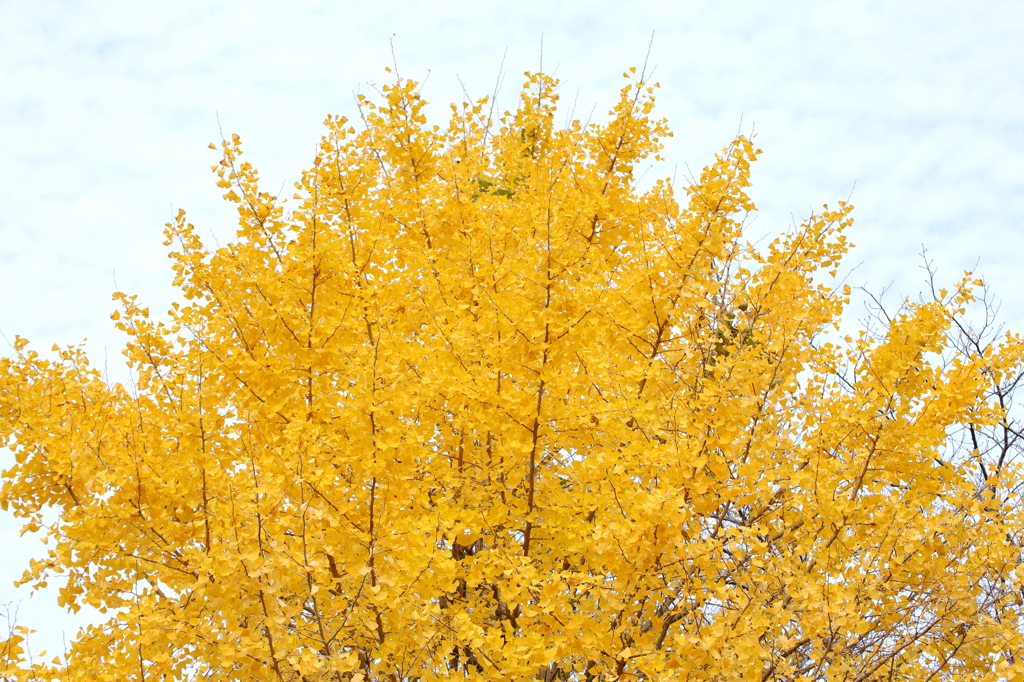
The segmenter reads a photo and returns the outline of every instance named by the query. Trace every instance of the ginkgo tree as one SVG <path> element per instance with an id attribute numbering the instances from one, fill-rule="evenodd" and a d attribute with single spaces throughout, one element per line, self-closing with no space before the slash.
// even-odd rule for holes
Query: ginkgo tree
<path id="1" fill-rule="evenodd" d="M 1024 344 L 1018 336 L 980 334 L 963 321 L 981 283 L 971 276 L 844 338 L 837 330 L 851 291 L 836 279 L 853 207 L 840 201 L 762 247 L 745 240 L 750 164 L 761 151 L 741 135 L 684 187 L 663 179 L 641 188 L 635 170 L 658 154 L 669 127 L 652 116 L 654 87 L 632 69 L 607 122 L 555 126 L 556 80 L 528 73 L 516 110 L 494 115 L 487 99 L 454 106 L 447 128 L 428 124 L 417 83 L 399 78 L 375 99 L 359 97 L 361 122 L 330 116 L 315 160 L 289 201 L 262 191 L 236 135 L 221 143 L 216 181 L 239 214 L 235 240 L 208 249 L 181 211 L 165 231 L 181 300 L 160 320 L 129 294 L 115 293 L 133 385 L 106 382 L 77 345 L 40 355 L 21 337 L 0 364 L 0 436 L 17 460 L 4 474 L 1 504 L 50 541 L 48 554 L 27 568 L 24 584 L 58 581 L 63 606 L 99 608 L 110 620 L 81 630 L 62 660 L 29 663 L 20 656 L 20 634 L 5 644 L 5 679 L 417 682 L 452 678 L 510 680 L 1023 680 L 1020 470 L 1000 437 L 1015 434 L 1007 403 L 1024 364 Z"/>

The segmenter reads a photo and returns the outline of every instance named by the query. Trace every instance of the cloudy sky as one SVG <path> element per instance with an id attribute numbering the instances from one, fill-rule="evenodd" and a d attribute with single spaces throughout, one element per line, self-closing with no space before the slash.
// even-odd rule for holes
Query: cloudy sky
<path id="1" fill-rule="evenodd" d="M 850 198 L 856 207 L 848 282 L 915 297 L 923 282 L 919 254 L 923 245 L 948 283 L 976 264 L 1002 302 L 1008 325 L 1024 331 L 1023 267 L 1024 231 L 1024 62 L 1012 46 L 1024 44 L 1024 2 L 732 0 L 634 3 L 568 0 L 518 0 L 514 3 L 380 2 L 293 0 L 287 3 L 182 0 L 143 3 L 120 0 L 0 0 L 0 329 L 9 340 L 21 334 L 40 349 L 85 340 L 94 364 L 108 363 L 110 376 L 119 378 L 121 340 L 109 321 L 115 285 L 161 312 L 175 299 L 161 228 L 182 207 L 203 235 L 231 236 L 233 211 L 221 201 L 208 167 L 220 158 L 206 144 L 237 132 L 269 191 L 294 181 L 311 160 L 326 114 L 354 115 L 354 94 L 386 81 L 393 51 L 402 75 L 427 82 L 423 90 L 439 122 L 464 88 L 475 98 L 492 92 L 504 58 L 505 80 L 498 102 L 511 109 L 524 71 L 542 68 L 563 80 L 562 95 L 582 116 L 604 114 L 614 102 L 625 68 L 642 65 L 654 32 L 649 61 L 660 84 L 659 109 L 675 131 L 653 176 L 700 169 L 739 132 L 754 133 L 764 154 L 753 170 L 753 197 L 761 212 L 754 225 L 758 234 L 779 232 L 825 204 Z M 33 597 L 11 585 L 31 556 L 44 550 L 37 541 L 18 538 L 18 523 L 0 514 L 0 603 L 20 603 L 19 622 L 40 631 L 32 646 L 57 653 L 82 621 L 61 615 L 51 588 Z"/>

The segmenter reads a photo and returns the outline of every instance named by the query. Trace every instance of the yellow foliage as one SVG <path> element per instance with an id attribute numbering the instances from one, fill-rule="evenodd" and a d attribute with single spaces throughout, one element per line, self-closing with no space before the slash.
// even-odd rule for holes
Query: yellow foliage
<path id="1" fill-rule="evenodd" d="M 291 206 L 262 190 L 236 136 L 222 143 L 216 181 L 239 212 L 236 240 L 210 251 L 181 211 L 165 231 L 182 297 L 161 323 L 127 294 L 115 294 L 135 387 L 106 384 L 77 347 L 44 359 L 18 338 L 15 355 L 0 360 L 0 436 L 18 460 L 4 475 L 1 504 L 53 540 L 47 557 L 30 565 L 24 583 L 60 579 L 66 608 L 93 605 L 112 617 L 77 636 L 66 665 L 33 672 L 38 679 L 418 681 L 467 679 L 828 680 L 1024 679 L 1019 620 L 1021 526 L 1018 469 L 1003 460 L 978 484 L 978 446 L 948 453 L 955 429 L 992 429 L 1007 422 L 990 389 L 1021 371 L 1022 343 L 1015 335 L 974 354 L 950 346 L 950 326 L 972 298 L 972 277 L 848 342 L 826 341 L 850 294 L 827 275 L 842 259 L 852 206 L 839 202 L 761 249 L 743 240 L 750 166 L 760 150 L 740 135 L 688 187 L 661 180 L 641 191 L 633 169 L 659 151 L 668 126 L 652 117 L 654 88 L 631 72 L 607 123 L 555 125 L 555 80 L 529 73 L 518 108 L 491 122 L 487 99 L 456 108 L 446 129 L 428 125 L 416 83 L 399 79 L 376 104 L 361 97 L 362 127 L 334 116 Z M 50 506 L 61 513 L 51 526 L 40 515 Z"/>

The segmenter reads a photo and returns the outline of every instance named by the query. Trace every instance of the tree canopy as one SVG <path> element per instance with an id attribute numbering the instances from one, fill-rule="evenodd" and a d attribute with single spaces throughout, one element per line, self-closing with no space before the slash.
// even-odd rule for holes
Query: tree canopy
<path id="1" fill-rule="evenodd" d="M 659 152 L 668 124 L 652 117 L 655 87 L 632 69 L 607 122 L 555 124 L 557 80 L 529 73 L 516 110 L 499 114 L 487 99 L 455 105 L 446 128 L 428 124 L 417 83 L 399 78 L 375 99 L 360 97 L 361 122 L 330 116 L 315 160 L 289 202 L 263 191 L 236 135 L 221 143 L 216 181 L 239 212 L 236 239 L 215 250 L 204 245 L 183 211 L 165 228 L 181 299 L 159 320 L 133 296 L 115 293 L 133 384 L 106 382 L 77 345 L 39 354 L 21 337 L 0 365 L 0 438 L 17 460 L 4 474 L 0 504 L 50 540 L 47 557 L 31 563 L 23 582 L 60 581 L 64 607 L 95 606 L 111 618 L 81 631 L 61 662 L 25 662 L 16 634 L 4 644 L 6 679 L 423 682 L 445 678 L 577 680 L 1023 680 L 1020 564 L 1022 531 L 1016 428 L 1006 411 L 1024 362 L 1024 342 L 964 322 L 981 283 L 971 275 L 844 337 L 837 329 L 851 291 L 836 279 L 853 207 L 840 200 L 763 246 L 745 240 L 750 165 L 761 151 L 742 134 L 682 187 L 666 178 L 641 188 L 635 171 Z"/>

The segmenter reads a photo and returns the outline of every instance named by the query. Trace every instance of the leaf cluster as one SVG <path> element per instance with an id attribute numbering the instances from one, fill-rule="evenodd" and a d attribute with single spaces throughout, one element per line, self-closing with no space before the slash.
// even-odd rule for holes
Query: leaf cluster
<path id="1" fill-rule="evenodd" d="M 453 107 L 447 128 L 428 125 L 417 83 L 399 79 L 376 101 L 360 98 L 361 123 L 330 116 L 315 161 L 296 184 L 293 204 L 264 191 L 236 136 L 221 142 L 216 181 L 239 214 L 235 241 L 214 250 L 205 246 L 182 211 L 165 231 L 182 300 L 159 322 L 130 295 L 116 294 L 134 387 L 106 383 L 78 347 L 59 348 L 47 359 L 18 339 L 14 355 L 0 360 L 0 440 L 18 459 L 4 475 L 0 503 L 53 542 L 46 558 L 32 563 L 23 582 L 38 585 L 59 577 L 65 607 L 95 606 L 111 618 L 78 634 L 65 661 L 51 668 L 20 668 L 13 638 L 5 662 L 9 679 L 377 681 L 464 679 L 621 680 L 829 680 L 1024 679 L 1020 624 L 1020 472 L 1013 460 L 951 439 L 950 433 L 997 434 L 1020 375 L 1024 346 L 1016 335 L 973 346 L 954 333 L 974 295 L 971 278 L 885 319 L 877 329 L 836 342 L 834 330 L 851 292 L 835 279 L 853 206 L 840 201 L 760 249 L 744 241 L 751 164 L 761 151 L 741 135 L 684 187 L 662 179 L 641 190 L 634 171 L 660 150 L 668 124 L 652 117 L 655 88 L 634 72 L 605 123 L 555 125 L 557 81 L 528 73 L 517 108 L 496 118 L 488 99 Z"/>

